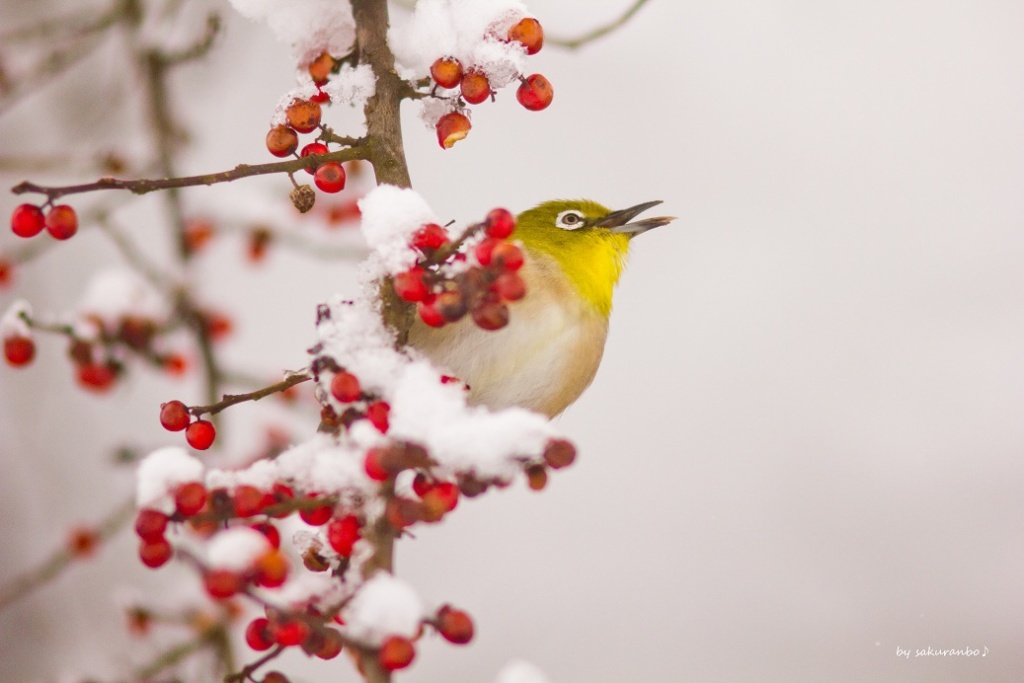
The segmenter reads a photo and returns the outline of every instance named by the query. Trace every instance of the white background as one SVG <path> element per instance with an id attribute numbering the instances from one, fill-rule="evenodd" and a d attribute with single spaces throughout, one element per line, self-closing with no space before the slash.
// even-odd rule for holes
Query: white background
<path id="1" fill-rule="evenodd" d="M 588 196 L 616 208 L 658 198 L 678 222 L 638 239 L 618 292 L 605 359 L 593 387 L 557 423 L 581 450 L 578 466 L 557 475 L 542 495 L 518 488 L 461 504 L 458 513 L 399 547 L 398 571 L 430 599 L 462 605 L 475 617 L 479 637 L 466 649 L 429 639 L 404 681 L 490 682 L 509 658 L 527 658 L 555 683 L 643 681 L 1018 681 L 1024 673 L 1024 495 L 1024 352 L 1024 10 L 1017 1 L 724 1 L 708 3 L 655 0 L 618 32 L 573 54 L 548 47 L 529 62 L 555 84 L 555 103 L 545 113 L 526 112 L 503 90 L 497 103 L 476 107 L 471 135 L 449 152 L 407 111 L 405 139 L 414 185 L 443 217 L 469 223 L 497 204 L 519 211 L 547 198 Z M 156 404 L 171 397 L 198 400 L 197 388 L 143 374 L 100 401 L 74 387 L 60 342 L 43 341 L 34 367 L 0 372 L 0 581 L 44 558 L 73 522 L 97 518 L 131 489 L 131 473 L 110 468 L 110 448 L 123 442 L 154 446 L 177 441 L 157 425 Z M 0 666 L 7 681 L 50 681 L 63 671 L 115 678 L 155 649 L 125 636 L 115 602 L 127 587 L 170 602 L 195 592 L 188 572 L 143 572 L 127 533 L 94 560 L 0 615 Z M 294 83 L 287 50 L 263 27 L 250 24 L 230 15 L 222 42 L 207 62 L 186 68 L 174 83 L 177 113 L 188 121 L 194 144 L 181 171 L 203 172 L 267 160 L 262 138 L 277 98 Z M 220 240 L 195 273 L 219 305 L 236 313 L 239 332 L 226 348 L 233 361 L 269 371 L 300 366 L 311 339 L 314 303 L 352 286 L 351 270 L 278 252 L 259 270 L 245 267 L 240 242 Z M 128 90 L 118 50 L 111 49 L 0 118 L 3 155 L 140 144 L 146 131 Z M 96 230 L 51 250 L 0 296 L 1 307 L 23 295 L 44 311 L 70 308 L 93 269 L 118 257 Z M 549 35 L 576 35 L 616 15 L 626 2 L 532 2 Z M 141 241 L 159 251 L 159 198 L 144 198 L 125 213 Z M 0 16 L 5 27 L 74 5 L 7 0 Z M 356 680 L 345 660 L 305 668 L 297 656 L 295 681 Z M 256 444 L 262 405 L 234 409 L 235 443 Z M 235 190 L 197 188 L 187 197 L 231 209 Z M 978 658 L 913 657 L 928 647 L 988 649 Z M 277 178 L 249 185 L 279 194 L 287 181 Z M 357 118 L 332 111 L 327 120 L 342 129 Z M 0 205 L 6 216 L 19 200 L 6 195 Z"/>

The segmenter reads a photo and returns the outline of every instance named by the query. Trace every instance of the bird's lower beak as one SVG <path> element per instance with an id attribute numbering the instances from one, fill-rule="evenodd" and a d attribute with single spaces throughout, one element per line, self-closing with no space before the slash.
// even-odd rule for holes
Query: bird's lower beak
<path id="1" fill-rule="evenodd" d="M 612 212 L 595 224 L 595 227 L 604 227 L 615 233 L 627 235 L 631 238 L 655 228 L 665 225 L 674 220 L 676 217 L 660 217 L 648 218 L 633 222 L 629 222 L 641 213 L 661 203 L 661 199 L 644 203 L 625 209 Z"/>

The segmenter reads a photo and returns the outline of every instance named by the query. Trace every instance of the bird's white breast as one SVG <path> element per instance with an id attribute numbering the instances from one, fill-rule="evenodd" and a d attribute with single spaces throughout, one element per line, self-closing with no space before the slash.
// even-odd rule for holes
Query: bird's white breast
<path id="1" fill-rule="evenodd" d="M 486 331 L 479 328 L 468 318 L 436 330 L 417 321 L 410 330 L 409 342 L 440 367 L 468 384 L 471 402 L 497 408 L 519 405 L 554 417 L 577 399 L 591 382 L 600 362 L 607 334 L 607 320 L 581 297 L 567 280 L 556 262 L 546 256 L 529 254 L 520 274 L 528 284 L 526 298 L 511 305 L 510 323 L 499 331 Z"/>

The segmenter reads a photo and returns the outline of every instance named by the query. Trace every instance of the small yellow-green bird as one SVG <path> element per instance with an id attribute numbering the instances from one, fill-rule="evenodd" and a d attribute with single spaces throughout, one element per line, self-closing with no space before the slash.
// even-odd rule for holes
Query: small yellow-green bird
<path id="1" fill-rule="evenodd" d="M 408 341 L 436 364 L 469 385 L 469 402 L 494 408 L 519 406 L 553 417 L 573 403 L 591 383 L 600 364 L 608 330 L 613 291 L 624 267 L 631 238 L 675 220 L 666 216 L 630 222 L 642 212 L 662 202 L 652 201 L 615 212 L 589 200 L 554 200 L 519 214 L 512 239 L 521 241 L 526 261 L 519 272 L 527 287 L 526 298 L 512 304 L 509 325 L 497 331 L 484 331 L 467 318 L 442 328 L 432 328 L 417 319 L 410 330 Z"/>

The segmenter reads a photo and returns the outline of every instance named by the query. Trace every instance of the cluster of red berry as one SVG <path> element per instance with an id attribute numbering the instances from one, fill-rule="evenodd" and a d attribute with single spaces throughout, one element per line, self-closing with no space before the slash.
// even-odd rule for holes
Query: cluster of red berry
<path id="1" fill-rule="evenodd" d="M 68 355 L 74 366 L 76 380 L 81 387 L 99 393 L 108 391 L 125 370 L 121 350 L 141 357 L 165 370 L 169 375 L 181 375 L 185 370 L 187 365 L 183 356 L 177 353 L 161 353 L 155 347 L 154 342 L 161 329 L 157 323 L 149 319 L 135 316 L 123 316 L 112 326 L 92 316 L 85 318 L 96 326 L 98 333 L 95 339 L 91 340 L 70 336 Z M 35 357 L 36 348 L 33 338 L 16 332 L 4 337 L 4 356 L 9 365 L 16 367 L 28 365 Z"/>
<path id="2" fill-rule="evenodd" d="M 490 211 L 483 222 L 469 229 L 473 231 L 482 230 L 486 237 L 471 250 L 476 263 L 453 274 L 447 272 L 446 265 L 466 259 L 466 255 L 456 249 L 443 250 L 452 244 L 447 233 L 441 226 L 432 223 L 425 225 L 414 234 L 409 246 L 419 252 L 415 266 L 394 276 L 395 293 L 403 300 L 417 305 L 417 311 L 421 320 L 432 327 L 440 327 L 458 321 L 468 314 L 477 326 L 486 330 L 496 330 L 505 327 L 509 320 L 508 302 L 520 300 L 526 295 L 525 282 L 517 272 L 525 262 L 521 248 L 508 240 L 515 228 L 515 218 L 505 209 L 498 208 Z"/>
<path id="3" fill-rule="evenodd" d="M 446 150 L 465 137 L 471 128 L 470 120 L 463 112 L 464 104 L 480 104 L 494 95 L 490 82 L 485 74 L 471 66 L 467 68 L 457 59 L 448 55 L 437 59 L 430 67 L 431 77 L 438 87 L 459 91 L 456 110 L 442 116 L 435 125 L 439 143 Z M 549 106 L 553 98 L 553 89 L 549 81 L 542 74 L 533 74 L 526 77 L 521 77 L 516 97 L 520 104 L 530 111 L 539 111 Z M 543 29 L 539 21 L 533 18 L 525 18 L 509 29 L 504 41 L 519 43 L 526 51 L 527 55 L 534 55 L 542 49 L 544 37 Z"/>
<path id="4" fill-rule="evenodd" d="M 67 240 L 76 234 L 78 227 L 78 221 L 77 214 L 71 206 L 62 204 L 53 206 L 44 214 L 43 209 L 33 204 L 25 203 L 16 207 L 12 213 L 11 220 L 11 228 L 15 235 L 24 238 L 30 238 L 36 236 L 45 228 L 52 237 L 59 240 Z"/>
<path id="5" fill-rule="evenodd" d="M 271 154 L 278 157 L 286 157 L 295 154 L 299 143 L 298 135 L 314 132 L 320 125 L 322 113 L 321 103 L 330 103 L 330 97 L 319 89 L 328 82 L 330 74 L 341 64 L 325 51 L 308 65 L 309 74 L 318 88 L 318 93 L 308 100 L 295 100 L 286 109 L 287 126 L 283 124 L 271 128 L 266 137 L 266 145 Z M 324 192 L 337 193 L 345 187 L 346 173 L 341 163 L 334 161 L 328 161 L 306 171 L 313 175 L 316 186 Z M 329 153 L 329 148 L 318 140 L 304 146 L 299 154 L 300 157 L 325 155 Z"/>
<path id="6" fill-rule="evenodd" d="M 205 450 L 211 447 L 216 437 L 216 430 L 212 422 L 200 419 L 193 421 L 189 409 L 182 401 L 172 400 L 161 405 L 160 414 L 160 421 L 162 426 L 169 431 L 185 431 L 186 440 L 191 447 L 197 450 Z"/>

